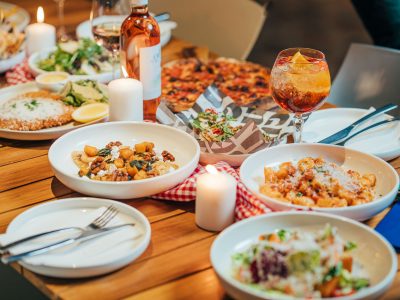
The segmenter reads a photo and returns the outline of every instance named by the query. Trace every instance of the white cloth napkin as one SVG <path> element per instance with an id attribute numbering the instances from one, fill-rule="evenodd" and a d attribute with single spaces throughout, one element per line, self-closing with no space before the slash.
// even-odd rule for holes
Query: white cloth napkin
<path id="1" fill-rule="evenodd" d="M 54 250 L 45 254 L 23 259 L 26 262 L 33 265 L 45 265 L 55 267 L 82 267 L 99 263 L 105 263 L 112 262 L 117 256 L 122 255 L 128 251 L 132 251 L 143 235 L 143 229 L 139 223 L 131 219 L 128 221 L 119 214 L 108 223 L 106 227 L 133 222 L 136 226 L 125 227 L 101 237 L 88 241 Z M 42 228 L 35 228 L 35 230 L 29 230 L 24 226 L 14 232 L 0 235 L 0 244 L 3 245 L 27 236 L 37 233 L 62 227 L 75 226 L 84 228 L 105 211 L 107 207 L 101 207 L 84 214 L 71 215 L 64 226 L 48 224 L 44 222 Z M 50 237 L 45 237 L 21 244 L 10 249 L 11 254 L 17 254 L 44 246 L 51 243 L 70 237 L 78 236 L 79 231 L 69 231 L 51 235 Z"/>

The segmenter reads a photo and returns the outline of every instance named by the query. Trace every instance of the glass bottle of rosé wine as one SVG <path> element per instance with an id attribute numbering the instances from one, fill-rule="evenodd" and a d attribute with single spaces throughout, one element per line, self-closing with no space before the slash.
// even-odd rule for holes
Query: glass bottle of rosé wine
<path id="1" fill-rule="evenodd" d="M 148 7 L 148 0 L 131 0 L 131 13 L 124 21 L 121 26 L 121 43 L 120 52 L 121 66 L 124 67 L 129 77 L 137 79 L 141 81 L 143 85 L 143 103 L 144 119 L 154 121 L 156 121 L 156 112 L 159 104 L 161 93 L 161 56 L 160 33 L 159 25 L 153 17 L 149 14 Z"/>

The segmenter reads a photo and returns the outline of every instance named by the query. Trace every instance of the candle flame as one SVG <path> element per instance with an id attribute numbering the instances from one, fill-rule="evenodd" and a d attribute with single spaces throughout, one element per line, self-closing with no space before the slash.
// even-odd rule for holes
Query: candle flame
<path id="1" fill-rule="evenodd" d="M 125 67 L 123 66 L 121 66 L 121 70 L 124 78 L 127 78 L 128 76 L 128 74 Z"/>
<path id="2" fill-rule="evenodd" d="M 42 6 L 39 6 L 37 10 L 37 22 L 39 23 L 43 23 L 44 21 L 44 11 Z"/>
<path id="3" fill-rule="evenodd" d="M 208 165 L 205 167 L 208 173 L 213 174 L 218 174 L 218 170 L 212 165 Z"/>

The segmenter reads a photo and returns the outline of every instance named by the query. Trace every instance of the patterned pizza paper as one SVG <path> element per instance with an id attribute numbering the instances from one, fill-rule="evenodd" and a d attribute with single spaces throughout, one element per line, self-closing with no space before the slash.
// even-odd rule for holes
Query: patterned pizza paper
<path id="1" fill-rule="evenodd" d="M 169 109 L 165 102 L 161 103 L 157 112 L 157 119 L 160 123 L 172 126 L 187 132 L 196 138 L 199 142 L 202 152 L 208 153 L 225 154 L 235 155 L 253 153 L 269 146 L 274 145 L 285 139 L 287 135 L 291 133 L 291 117 L 287 114 L 283 114 L 277 113 L 274 109 L 268 110 L 261 109 L 256 106 L 239 106 L 229 97 L 223 94 L 215 85 L 211 85 L 205 91 L 197 100 L 193 107 L 188 110 L 176 113 Z M 192 128 L 191 122 L 199 113 L 211 108 L 220 113 L 225 113 L 232 116 L 236 119 L 235 124 L 243 126 L 233 137 L 223 142 L 214 142 L 202 141 Z M 267 141 L 263 137 L 264 134 L 269 137 Z"/>

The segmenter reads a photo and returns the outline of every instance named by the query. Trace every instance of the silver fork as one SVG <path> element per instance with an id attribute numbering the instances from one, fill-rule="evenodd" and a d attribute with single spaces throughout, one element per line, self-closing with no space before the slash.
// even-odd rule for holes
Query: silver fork
<path id="1" fill-rule="evenodd" d="M 59 232 L 63 231 L 72 230 L 78 230 L 82 232 L 84 231 L 98 229 L 102 228 L 108 224 L 119 212 L 113 205 L 109 205 L 104 212 L 84 228 L 78 227 L 66 227 L 53 230 L 40 233 L 27 237 L 23 238 L 0 247 L 0 254 L 4 254 L 8 253 L 8 249 L 15 246 L 23 243 L 29 241 L 48 235 Z"/>

